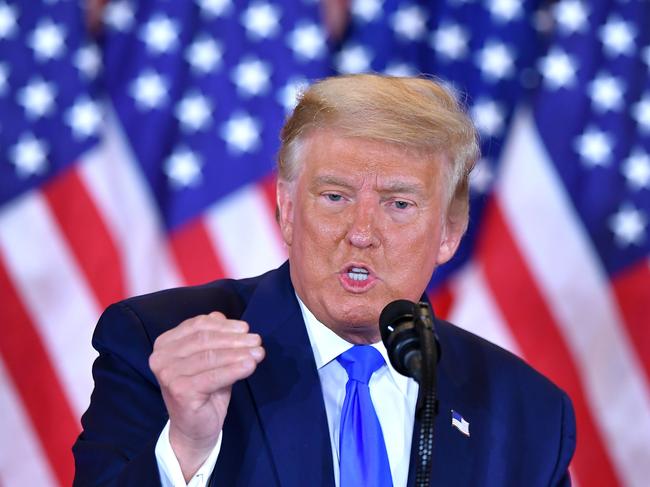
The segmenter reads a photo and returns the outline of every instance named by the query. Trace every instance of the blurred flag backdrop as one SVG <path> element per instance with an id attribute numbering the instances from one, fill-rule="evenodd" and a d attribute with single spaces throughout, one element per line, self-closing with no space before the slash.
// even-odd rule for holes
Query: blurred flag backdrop
<path id="1" fill-rule="evenodd" d="M 257 274 L 284 261 L 285 252 L 274 221 L 274 157 L 283 120 L 305 83 L 330 74 L 372 71 L 396 74 L 432 73 L 457 89 L 481 132 L 484 155 L 473 176 L 471 227 L 457 258 L 434 276 L 430 289 L 437 313 L 519 354 L 570 393 L 578 420 L 578 448 L 572 467 L 574 482 L 582 486 L 646 486 L 650 475 L 650 7 L 648 0 L 445 0 L 251 0 L 108 0 L 94 35 L 88 35 L 83 11 L 77 0 L 0 0 L 0 471 L 0 485 L 69 485 L 73 470 L 70 450 L 92 390 L 90 338 L 101 309 L 117 299 L 161 288 Z M 328 41 L 323 13 L 331 31 L 343 33 Z"/>

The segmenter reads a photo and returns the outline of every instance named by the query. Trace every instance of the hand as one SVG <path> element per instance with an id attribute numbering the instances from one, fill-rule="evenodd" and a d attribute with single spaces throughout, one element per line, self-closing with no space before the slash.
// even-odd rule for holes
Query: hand
<path id="1" fill-rule="evenodd" d="M 249 332 L 248 324 L 243 321 L 227 319 L 222 313 L 214 312 L 207 315 L 201 315 L 186 320 L 176 327 L 159 336 L 155 342 L 149 364 L 160 385 L 162 394 L 170 419 L 170 442 L 187 482 L 203 463 L 216 443 L 223 426 L 234 383 L 251 375 L 265 355 L 260 336 Z"/>

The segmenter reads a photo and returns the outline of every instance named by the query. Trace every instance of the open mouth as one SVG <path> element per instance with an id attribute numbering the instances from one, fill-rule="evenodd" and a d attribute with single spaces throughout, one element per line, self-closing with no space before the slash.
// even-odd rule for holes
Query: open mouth
<path id="1" fill-rule="evenodd" d="M 351 266 L 347 272 L 347 276 L 351 279 L 355 281 L 366 281 L 369 277 L 369 272 L 365 267 L 361 267 Z"/>

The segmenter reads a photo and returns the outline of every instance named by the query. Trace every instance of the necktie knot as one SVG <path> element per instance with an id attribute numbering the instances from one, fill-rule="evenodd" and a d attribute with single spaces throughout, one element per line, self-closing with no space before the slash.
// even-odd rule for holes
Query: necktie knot
<path id="1" fill-rule="evenodd" d="M 383 357 L 379 351 L 370 345 L 356 345 L 340 355 L 337 359 L 347 372 L 349 380 L 354 380 L 367 385 L 373 373 L 381 367 L 385 363 Z"/>

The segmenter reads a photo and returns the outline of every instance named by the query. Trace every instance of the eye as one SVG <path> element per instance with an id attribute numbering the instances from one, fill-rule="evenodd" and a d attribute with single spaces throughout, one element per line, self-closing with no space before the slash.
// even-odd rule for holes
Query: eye
<path id="1" fill-rule="evenodd" d="M 397 200 L 393 202 L 395 207 L 396 208 L 402 210 L 408 209 L 411 205 L 409 202 L 401 200 Z"/>
<path id="2" fill-rule="evenodd" d="M 328 193 L 324 195 L 328 200 L 333 202 L 337 202 L 342 200 L 342 195 L 334 193 Z"/>

